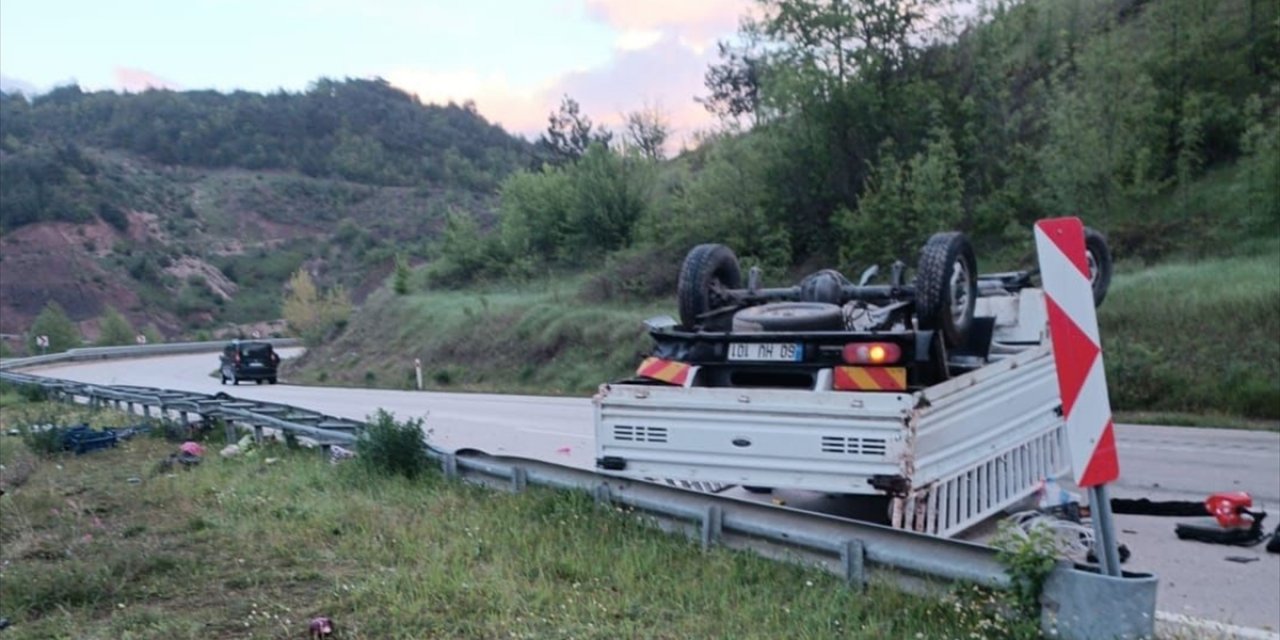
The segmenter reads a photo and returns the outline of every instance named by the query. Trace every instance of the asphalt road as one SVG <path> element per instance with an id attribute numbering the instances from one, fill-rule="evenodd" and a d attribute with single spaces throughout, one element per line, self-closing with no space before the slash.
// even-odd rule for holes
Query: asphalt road
<path id="1" fill-rule="evenodd" d="M 124 384 L 211 393 L 222 391 L 241 397 L 289 404 L 361 421 L 381 407 L 401 418 L 423 417 L 433 443 L 447 449 L 477 449 L 490 454 L 531 458 L 588 469 L 593 467 L 592 407 L 589 399 L 477 394 L 435 393 L 278 385 L 222 386 L 211 374 L 217 367 L 216 353 L 74 364 L 32 369 L 29 373 L 99 384 Z M 1280 628 L 1280 554 L 1267 554 L 1262 547 L 1232 547 L 1177 540 L 1174 534 L 1175 518 L 1117 515 L 1118 538 L 1134 552 L 1126 570 L 1153 573 L 1160 577 L 1158 609 L 1163 612 L 1277 632 Z M 1201 500 L 1214 491 L 1243 490 L 1253 495 L 1255 507 L 1271 511 L 1270 530 L 1280 521 L 1280 433 L 1131 425 L 1116 425 L 1122 476 L 1111 488 L 1113 497 L 1148 498 L 1155 500 Z M 789 504 L 839 511 L 848 505 L 816 496 L 784 494 Z"/>

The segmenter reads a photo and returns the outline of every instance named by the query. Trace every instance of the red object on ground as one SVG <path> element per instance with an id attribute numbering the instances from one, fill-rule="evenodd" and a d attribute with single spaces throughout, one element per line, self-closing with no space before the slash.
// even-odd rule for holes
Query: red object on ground
<path id="1" fill-rule="evenodd" d="M 1253 525 L 1253 518 L 1246 510 L 1253 505 L 1250 494 L 1236 490 L 1235 492 L 1219 492 L 1211 494 L 1205 501 L 1206 510 L 1215 518 L 1222 527 L 1226 528 L 1247 527 Z"/>

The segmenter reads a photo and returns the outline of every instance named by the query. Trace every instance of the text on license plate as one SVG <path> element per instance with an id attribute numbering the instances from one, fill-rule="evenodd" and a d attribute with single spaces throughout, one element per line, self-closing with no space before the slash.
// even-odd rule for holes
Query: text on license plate
<path id="1" fill-rule="evenodd" d="M 729 348 L 728 359 L 734 361 L 798 362 L 803 360 L 803 345 L 794 343 L 730 343 Z"/>

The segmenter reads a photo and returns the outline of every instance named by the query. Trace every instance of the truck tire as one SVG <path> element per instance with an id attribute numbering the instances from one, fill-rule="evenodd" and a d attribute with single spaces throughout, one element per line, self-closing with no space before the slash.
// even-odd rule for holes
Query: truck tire
<path id="1" fill-rule="evenodd" d="M 782 331 L 841 331 L 845 329 L 843 314 L 840 306 L 834 304 L 819 302 L 779 302 L 745 308 L 734 315 L 732 322 L 733 331 L 740 333 L 752 333 Z"/>
<path id="2" fill-rule="evenodd" d="M 1112 258 L 1108 243 L 1103 233 L 1085 226 L 1084 231 L 1085 250 L 1089 268 L 1090 283 L 1095 307 L 1100 306 L 1105 298 L 1108 291 L 1113 269 Z"/>
<path id="3" fill-rule="evenodd" d="M 915 311 L 920 329 L 941 331 L 948 346 L 956 347 L 964 344 L 973 319 L 977 292 L 977 266 L 972 247 L 966 236 L 959 232 L 945 232 L 932 235 L 922 249 L 916 281 Z"/>
<path id="4" fill-rule="evenodd" d="M 741 270 L 735 254 L 728 247 L 718 244 L 702 244 L 694 247 L 686 256 L 679 275 L 678 286 L 678 304 L 681 324 L 688 329 L 700 328 L 710 331 L 723 331 L 729 328 L 731 321 L 729 313 L 706 320 L 699 317 L 712 310 L 725 306 L 729 303 L 719 292 L 724 289 L 736 289 L 741 287 Z"/>

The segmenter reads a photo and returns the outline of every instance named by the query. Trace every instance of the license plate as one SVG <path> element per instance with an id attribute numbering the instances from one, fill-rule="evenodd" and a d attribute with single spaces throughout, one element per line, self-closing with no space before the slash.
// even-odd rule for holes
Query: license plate
<path id="1" fill-rule="evenodd" d="M 794 343 L 733 343 L 729 344 L 728 360 L 733 361 L 776 362 L 799 362 L 803 360 L 803 345 Z"/>

